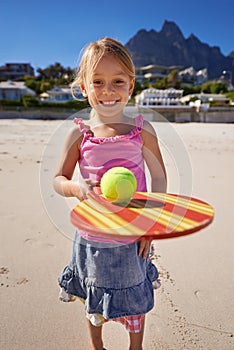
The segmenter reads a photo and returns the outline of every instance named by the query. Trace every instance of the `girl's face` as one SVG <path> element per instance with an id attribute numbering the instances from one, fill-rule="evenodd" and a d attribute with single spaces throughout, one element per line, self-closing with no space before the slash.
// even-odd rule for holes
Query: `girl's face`
<path id="1" fill-rule="evenodd" d="M 125 72 L 121 66 L 115 58 L 111 55 L 103 56 L 93 73 L 90 84 L 87 87 L 81 86 L 83 92 L 87 95 L 90 105 L 96 110 L 99 115 L 104 116 L 110 117 L 116 116 L 120 114 L 127 103 L 130 95 L 131 96 L 134 86 L 134 80 L 130 80 L 130 78 Z"/>

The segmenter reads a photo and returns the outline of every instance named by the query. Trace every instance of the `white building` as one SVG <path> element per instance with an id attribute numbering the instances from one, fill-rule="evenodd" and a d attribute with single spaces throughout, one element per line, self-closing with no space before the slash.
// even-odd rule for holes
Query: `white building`
<path id="1" fill-rule="evenodd" d="M 181 68 L 181 66 L 169 66 L 171 67 L 166 66 L 162 66 L 150 64 L 150 65 L 140 67 L 136 67 L 135 71 L 136 79 L 137 81 L 141 83 L 145 80 L 147 80 L 149 82 L 154 82 L 158 80 L 158 79 L 167 78 L 171 71 L 175 70 L 180 70 Z"/>
<path id="2" fill-rule="evenodd" d="M 180 104 L 180 100 L 183 94 L 183 90 L 177 90 L 173 88 L 166 89 L 164 90 L 152 88 L 151 88 L 143 90 L 139 95 L 138 94 L 135 98 L 136 104 L 139 106 L 169 106 L 178 105 Z"/>
<path id="3" fill-rule="evenodd" d="M 196 82 L 198 85 L 202 85 L 204 83 L 208 80 L 208 75 L 207 68 L 203 68 L 205 69 L 202 69 L 196 72 Z"/>
<path id="4" fill-rule="evenodd" d="M 0 99 L 16 100 L 20 100 L 22 95 L 28 95 L 35 96 L 36 94 L 34 91 L 28 88 L 27 87 L 24 82 L 2 81 L 4 82 L 0 82 Z"/>
<path id="5" fill-rule="evenodd" d="M 71 89 L 70 87 L 56 87 L 52 89 L 43 94 L 41 94 L 41 100 L 49 102 L 66 102 L 74 100 L 74 97 L 72 96 Z M 74 92 L 75 92 L 76 99 L 77 98 L 83 99 L 83 95 L 81 94 L 81 90 L 77 87 Z"/>
<path id="6" fill-rule="evenodd" d="M 56 87 L 52 89 L 47 91 L 48 96 L 47 101 L 50 102 L 65 102 L 73 100 L 70 89 L 68 88 L 66 88 Z"/>
<path id="7" fill-rule="evenodd" d="M 202 69 L 198 71 L 195 70 L 192 66 L 182 70 L 177 74 L 182 82 L 187 84 L 192 85 L 197 84 L 195 85 L 200 85 L 207 81 L 208 79 L 208 75 L 207 68 Z"/>
<path id="8" fill-rule="evenodd" d="M 181 98 L 181 103 L 197 107 L 197 109 L 208 109 L 210 105 L 210 104 L 222 106 L 227 106 L 231 105 L 231 101 L 229 98 L 222 94 L 215 94 L 203 93 L 200 93 L 196 94 L 190 94 L 185 96 Z"/>
<path id="9" fill-rule="evenodd" d="M 26 75 L 30 76 L 34 76 L 34 70 L 32 66 L 28 63 L 7 63 L 3 66 L 0 66 L 0 78 L 4 80 L 13 80 L 18 79 L 25 76 Z"/>

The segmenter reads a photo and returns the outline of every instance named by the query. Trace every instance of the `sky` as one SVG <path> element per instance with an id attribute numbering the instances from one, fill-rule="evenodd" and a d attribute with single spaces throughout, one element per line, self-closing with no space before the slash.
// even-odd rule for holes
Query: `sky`
<path id="1" fill-rule="evenodd" d="M 30 63 L 36 71 L 39 68 L 45 68 L 58 61 L 65 67 L 76 68 L 81 50 L 90 42 L 105 36 L 113 37 L 126 44 L 140 29 L 160 31 L 165 20 L 175 22 L 186 39 L 193 33 L 201 42 L 214 46 L 218 46 L 225 56 L 234 50 L 234 0 L 198 0 L 194 1 L 182 0 L 173 1 L 165 0 L 117 0 L 113 1 L 109 0 L 39 0 L 0 0 L 0 67 L 6 63 Z"/>

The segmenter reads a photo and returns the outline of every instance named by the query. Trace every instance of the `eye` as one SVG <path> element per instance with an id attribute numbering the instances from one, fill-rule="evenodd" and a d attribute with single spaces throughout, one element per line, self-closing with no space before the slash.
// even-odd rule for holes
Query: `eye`
<path id="1" fill-rule="evenodd" d="M 93 83 L 94 86 L 98 86 L 103 85 L 103 84 L 102 80 L 96 79 L 98 80 L 94 80 Z"/>
<path id="2" fill-rule="evenodd" d="M 114 84 L 120 86 L 118 85 L 122 85 L 126 82 L 122 79 L 116 79 L 114 82 Z"/>

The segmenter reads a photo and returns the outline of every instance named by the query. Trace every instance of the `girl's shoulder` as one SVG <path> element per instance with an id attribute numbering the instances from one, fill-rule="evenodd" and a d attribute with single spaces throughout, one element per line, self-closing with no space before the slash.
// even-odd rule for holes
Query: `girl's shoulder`
<path id="1" fill-rule="evenodd" d="M 80 126 L 75 123 L 75 125 L 69 129 L 69 130 L 66 136 L 65 141 L 65 145 L 67 145 L 71 147 L 72 145 L 76 146 L 75 145 L 79 148 L 83 139 L 84 134 L 83 133 L 80 127 Z"/>
<path id="2" fill-rule="evenodd" d="M 135 116 L 135 123 L 136 127 L 141 128 L 143 133 L 143 131 L 145 131 L 152 132 L 154 129 L 152 125 L 149 121 L 145 120 L 144 116 L 142 114 Z"/>
<path id="3" fill-rule="evenodd" d="M 141 128 L 143 132 L 144 130 L 149 131 L 153 129 L 152 125 L 149 121 L 145 120 L 144 115 L 140 114 L 135 117 L 135 123 L 136 127 Z"/>
<path id="4" fill-rule="evenodd" d="M 150 121 L 145 120 L 143 121 L 142 132 L 142 137 L 143 141 L 150 140 L 148 139 L 154 140 L 157 139 L 157 135 L 155 129 L 152 124 L 152 123 L 148 122 Z M 153 139 L 152 138 L 153 136 Z"/>
<path id="5" fill-rule="evenodd" d="M 85 122 L 83 119 L 79 118 L 75 118 L 73 121 L 75 126 L 74 130 L 78 130 L 83 134 L 84 134 L 90 130 L 90 126 L 88 121 Z"/>
<path id="6" fill-rule="evenodd" d="M 154 129 L 152 125 L 149 121 L 145 120 L 144 120 L 142 124 L 143 131 L 144 130 L 149 130 L 147 131 L 151 130 L 155 130 Z"/>

